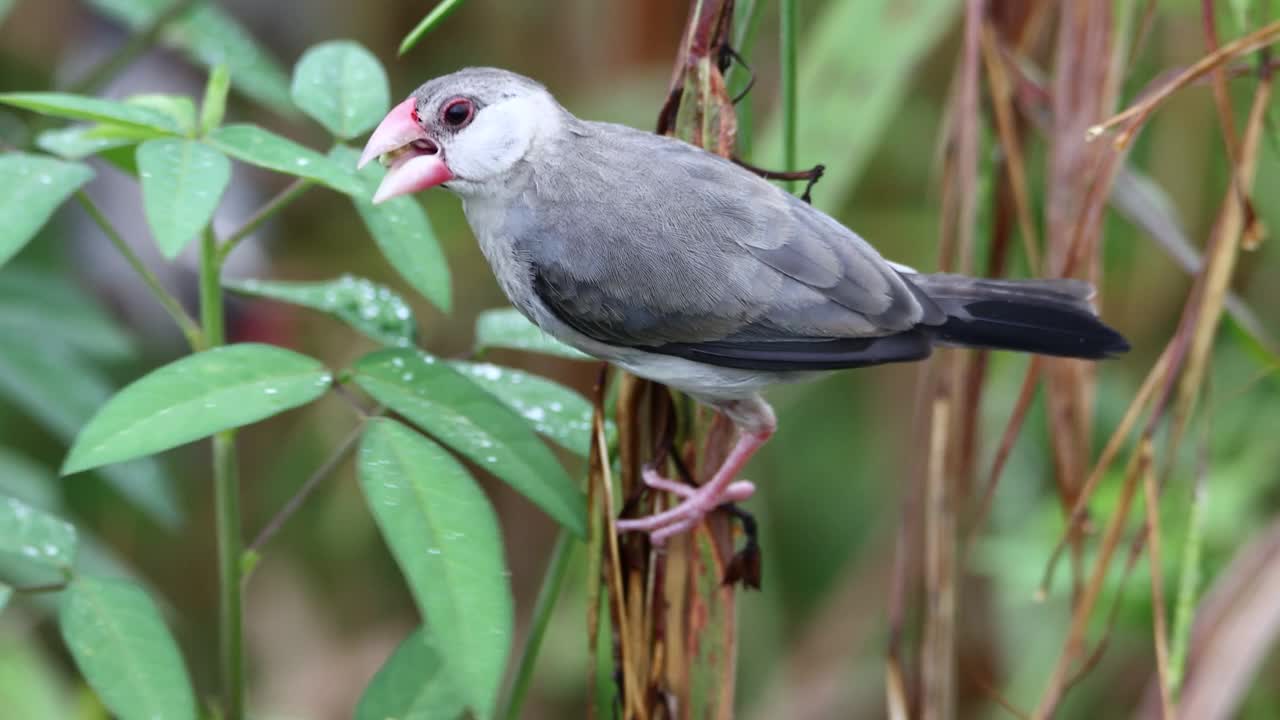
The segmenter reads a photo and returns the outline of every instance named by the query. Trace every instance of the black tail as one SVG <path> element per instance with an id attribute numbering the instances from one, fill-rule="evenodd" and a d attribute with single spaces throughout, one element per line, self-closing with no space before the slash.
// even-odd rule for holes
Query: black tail
<path id="1" fill-rule="evenodd" d="M 946 321 L 930 328 L 934 341 L 939 344 L 1026 352 L 1072 358 L 1099 359 L 1127 352 L 1130 346 L 1124 337 L 1098 319 L 1089 301 L 1093 291 L 1089 284 L 1074 280 L 990 280 L 943 274 L 907 276 L 911 281 L 946 314 Z"/>

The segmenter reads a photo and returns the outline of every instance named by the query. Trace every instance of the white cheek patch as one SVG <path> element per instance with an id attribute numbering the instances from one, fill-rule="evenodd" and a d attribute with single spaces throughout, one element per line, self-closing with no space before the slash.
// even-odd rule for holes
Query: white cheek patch
<path id="1" fill-rule="evenodd" d="M 504 173 L 513 167 L 527 152 L 540 127 L 548 127 L 554 123 L 556 118 L 554 111 L 542 97 L 524 96 L 480 109 L 471 125 L 455 136 L 446 148 L 446 161 L 457 178 L 473 181 L 482 181 Z"/>

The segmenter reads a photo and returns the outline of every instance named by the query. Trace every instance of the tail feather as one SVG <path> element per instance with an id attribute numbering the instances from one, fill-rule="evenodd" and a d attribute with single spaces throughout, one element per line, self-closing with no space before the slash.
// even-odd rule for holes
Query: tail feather
<path id="1" fill-rule="evenodd" d="M 1026 352 L 1072 358 L 1099 359 L 1127 352 L 1129 345 L 1123 336 L 1099 320 L 1089 300 L 1094 295 L 1092 286 L 1079 280 L 996 280 L 937 274 L 911 276 L 910 280 L 946 315 L 945 321 L 931 328 L 934 341 L 939 344 Z"/>

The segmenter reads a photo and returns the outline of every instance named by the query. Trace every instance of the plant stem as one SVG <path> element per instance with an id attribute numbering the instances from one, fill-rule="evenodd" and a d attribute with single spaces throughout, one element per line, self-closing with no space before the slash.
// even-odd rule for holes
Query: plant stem
<path id="1" fill-rule="evenodd" d="M 365 428 L 365 418 L 361 418 L 357 424 L 334 452 L 307 478 L 299 489 L 264 527 L 247 547 L 245 552 L 258 553 L 276 535 L 283 526 L 298 510 L 302 504 L 327 477 L 332 474 L 355 447 Z M 381 410 L 374 415 L 382 415 Z"/>
<path id="2" fill-rule="evenodd" d="M 92 93 L 111 80 L 134 60 L 152 47 L 165 28 L 194 5 L 196 0 L 175 0 L 171 5 L 158 13 L 123 45 L 112 54 L 91 69 L 87 73 L 68 88 L 68 92 L 80 94 Z"/>
<path id="3" fill-rule="evenodd" d="M 782 165 L 785 170 L 797 168 L 797 53 L 796 49 L 797 35 L 795 0 L 780 0 L 780 57 L 782 106 L 783 157 Z M 794 190 L 795 185 L 794 181 L 788 181 L 785 186 L 790 190 Z"/>
<path id="4" fill-rule="evenodd" d="M 496 716 L 512 720 L 518 720 L 528 691 L 546 630 L 561 590 L 577 543 L 568 532 L 560 528 L 552 553 L 535 605 L 528 636 L 521 653 L 515 678 L 501 710 Z"/>
<path id="5" fill-rule="evenodd" d="M 147 267 L 85 192 L 79 191 L 75 196 L 87 213 L 109 239 L 180 328 L 193 350 L 202 348 L 205 344 L 205 337 L 201 330 L 176 298 L 164 288 L 158 277 Z"/>
<path id="6" fill-rule="evenodd" d="M 303 178 L 297 178 L 262 206 L 238 229 L 228 236 L 217 250 L 216 259 L 219 266 L 239 244 L 266 221 L 312 186 L 313 182 Z"/>
<path id="7" fill-rule="evenodd" d="M 242 545 L 238 472 L 234 431 L 223 431 L 213 436 L 213 473 L 215 500 L 215 516 L 219 561 L 220 589 L 220 619 L 219 628 L 224 690 L 224 712 L 227 720 L 241 720 L 244 716 L 241 587 L 241 559 Z M 202 239 L 200 266 L 200 289 L 202 321 L 208 348 L 225 344 L 225 325 L 220 281 L 221 267 L 217 242 L 211 229 L 206 229 Z"/>

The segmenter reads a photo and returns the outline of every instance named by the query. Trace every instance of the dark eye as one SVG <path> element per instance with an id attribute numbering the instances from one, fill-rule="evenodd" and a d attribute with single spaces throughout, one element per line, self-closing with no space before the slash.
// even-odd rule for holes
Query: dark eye
<path id="1" fill-rule="evenodd" d="M 454 98 L 445 104 L 441 114 L 444 123 L 448 126 L 454 128 L 461 128 L 471 121 L 474 113 L 474 104 L 466 98 Z"/>

